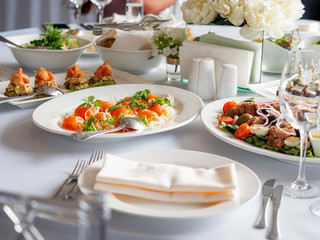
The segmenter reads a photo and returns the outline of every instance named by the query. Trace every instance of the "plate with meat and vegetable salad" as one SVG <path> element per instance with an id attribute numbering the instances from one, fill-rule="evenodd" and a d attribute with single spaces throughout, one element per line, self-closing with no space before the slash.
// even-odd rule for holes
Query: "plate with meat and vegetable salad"
<path id="1" fill-rule="evenodd" d="M 66 72 L 53 74 L 42 67 L 38 71 L 34 71 L 35 75 L 34 77 L 30 77 L 24 73 L 22 68 L 17 69 L 15 73 L 11 75 L 9 81 L 0 82 L 0 97 L 12 97 L 32 94 L 39 86 L 49 86 L 58 88 L 66 93 L 83 89 L 118 84 L 139 83 L 150 83 L 150 81 L 134 75 L 112 68 L 107 61 L 93 70 L 81 70 L 81 67 L 77 63 L 72 66 L 69 66 Z M 28 99 L 9 102 L 8 103 L 20 108 L 28 108 L 35 107 L 53 98 L 52 96 L 43 96 L 39 97 L 35 97 Z"/>
<path id="2" fill-rule="evenodd" d="M 186 90 L 174 87 L 151 84 L 123 84 L 80 90 L 82 91 L 76 91 L 48 101 L 37 107 L 33 113 L 33 122 L 39 127 L 47 131 L 57 134 L 68 136 L 75 132 L 84 131 L 93 131 L 113 128 L 116 127 L 120 120 L 125 117 L 135 117 L 142 121 L 146 124 L 146 129 L 138 132 L 132 131 L 119 132 L 101 135 L 90 139 L 87 141 L 100 142 L 118 140 L 168 131 L 186 125 L 199 115 L 203 106 L 203 101 L 196 95 Z"/>
<path id="3" fill-rule="evenodd" d="M 280 116 L 280 109 L 277 101 L 264 98 L 234 97 L 236 98 L 228 98 L 215 101 L 205 106 L 201 112 L 201 119 L 204 125 L 209 132 L 223 141 L 239 148 L 252 152 L 274 158 L 286 162 L 294 164 L 299 164 L 299 143 L 300 141 L 298 132 L 283 119 Z M 320 166 L 320 157 L 314 155 L 311 142 L 309 145 L 307 156 L 307 166 Z"/>

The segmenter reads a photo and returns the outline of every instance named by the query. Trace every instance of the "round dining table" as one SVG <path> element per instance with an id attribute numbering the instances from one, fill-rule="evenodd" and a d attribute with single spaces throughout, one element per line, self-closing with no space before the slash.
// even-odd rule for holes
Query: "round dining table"
<path id="1" fill-rule="evenodd" d="M 105 153 L 118 154 L 143 150 L 158 150 L 165 151 L 175 149 L 202 152 L 218 155 L 234 160 L 250 168 L 258 177 L 262 185 L 265 181 L 272 178 L 276 179 L 276 184 L 287 184 L 293 181 L 298 173 L 298 165 L 288 163 L 230 145 L 211 134 L 204 126 L 199 116 L 188 124 L 170 131 L 117 141 L 103 142 L 78 142 L 68 137 L 52 133 L 44 130 L 35 125 L 32 120 L 32 115 L 35 108 L 22 109 L 12 105 L 5 103 L 0 105 L 0 191 L 43 198 L 50 198 L 70 173 L 78 159 L 89 159 L 93 150 L 100 150 Z M 254 240 L 266 238 L 268 228 L 258 229 L 254 227 L 260 211 L 262 199 L 261 191 L 253 199 L 241 207 L 217 214 L 208 213 L 205 217 L 191 218 L 162 218 L 129 214 L 117 211 L 112 211 L 112 216 L 108 223 L 108 239 L 113 240 L 233 240 L 237 239 Z M 313 240 L 320 239 L 320 217 L 316 217 L 310 212 L 309 207 L 318 198 L 306 199 L 293 199 L 283 195 L 279 213 L 279 226 L 282 240 L 299 240 L 304 239 Z M 39 228 L 46 232 L 49 239 L 75 239 L 74 233 L 68 228 L 54 229 L 55 225 L 41 224 Z M 0 66 L 15 70 L 21 67 L 5 44 L 0 43 Z M 83 54 L 77 62 L 83 70 L 94 70 L 103 62 L 97 54 Z M 164 84 L 165 74 L 165 62 L 158 67 L 139 76 L 155 84 Z M 4 213 L 0 213 L 0 227 L 1 239 L 8 239 L 13 230 L 13 225 Z M 315 166 L 306 168 L 307 180 L 320 186 L 320 162 L 319 167 Z M 1 32 L 4 37 L 23 34 L 39 33 L 41 29 L 35 28 Z M 260 95 L 247 91 L 238 91 L 238 96 L 256 97 Z M 264 74 L 263 78 L 274 79 L 281 78 L 278 74 Z M 269 226 L 271 219 L 271 209 L 266 220 Z M 32 76 L 32 70 L 25 69 L 26 73 Z M 204 105 L 210 104 L 213 100 L 204 101 Z M 185 87 L 184 83 L 177 87 Z M 251 188 L 250 182 L 246 188 Z M 7 78 L 0 81 L 8 81 Z"/>

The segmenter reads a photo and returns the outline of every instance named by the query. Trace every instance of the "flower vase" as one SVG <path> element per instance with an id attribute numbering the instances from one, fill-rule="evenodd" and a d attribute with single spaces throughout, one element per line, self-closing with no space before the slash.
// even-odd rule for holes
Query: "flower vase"
<path id="1" fill-rule="evenodd" d="M 180 63 L 179 58 L 175 58 L 167 57 L 166 60 L 166 77 L 167 81 L 181 81 L 180 68 Z"/>

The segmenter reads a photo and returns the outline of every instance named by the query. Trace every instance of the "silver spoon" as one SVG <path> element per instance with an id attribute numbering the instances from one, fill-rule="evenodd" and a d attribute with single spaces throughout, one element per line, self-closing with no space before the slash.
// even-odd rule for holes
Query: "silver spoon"
<path id="1" fill-rule="evenodd" d="M 15 43 L 0 35 L 0 41 L 8 43 L 15 46 L 15 47 L 22 48 L 23 48 L 23 47 Z"/>
<path id="2" fill-rule="evenodd" d="M 42 95 L 55 96 L 63 95 L 63 92 L 60 90 L 56 88 L 52 87 L 41 87 L 37 89 L 35 93 L 28 95 L 13 97 L 0 97 L 0 104 L 3 103 L 12 101 L 28 99 L 38 95 Z"/>
<path id="3" fill-rule="evenodd" d="M 120 122 L 118 126 L 116 128 L 112 129 L 97 131 L 92 131 L 78 132 L 71 134 L 71 136 L 74 140 L 81 141 L 85 141 L 96 136 L 117 131 L 123 129 L 129 128 L 135 130 L 144 130 L 146 127 L 146 125 L 141 121 L 137 119 L 133 118 L 123 118 Z"/>

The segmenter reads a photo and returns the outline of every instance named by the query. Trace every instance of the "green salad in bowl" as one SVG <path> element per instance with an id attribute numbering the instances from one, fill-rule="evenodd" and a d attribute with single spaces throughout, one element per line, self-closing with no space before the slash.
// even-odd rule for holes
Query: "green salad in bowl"
<path id="1" fill-rule="evenodd" d="M 46 32 L 40 34 L 40 38 L 38 39 L 33 40 L 28 43 L 25 43 L 21 45 L 21 46 L 25 48 L 40 49 L 61 50 L 64 50 L 78 48 L 81 46 L 79 40 L 79 39 L 70 37 L 70 31 L 63 33 L 63 30 L 54 27 L 50 24 L 46 24 L 45 27 Z"/>

